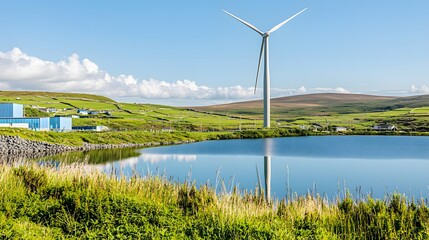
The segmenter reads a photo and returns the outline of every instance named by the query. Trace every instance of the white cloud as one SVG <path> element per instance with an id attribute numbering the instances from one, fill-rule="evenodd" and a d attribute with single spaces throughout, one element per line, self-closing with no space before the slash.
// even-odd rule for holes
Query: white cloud
<path id="1" fill-rule="evenodd" d="M 139 157 L 145 162 L 149 162 L 153 164 L 156 163 L 168 161 L 188 162 L 196 161 L 198 156 L 194 155 L 174 154 L 150 154 L 144 153 Z"/>
<path id="2" fill-rule="evenodd" d="M 308 90 L 303 86 L 302 86 L 297 89 L 291 89 L 275 88 L 271 88 L 271 93 L 272 97 L 278 97 L 288 95 L 295 95 L 304 94 L 308 93 Z"/>
<path id="3" fill-rule="evenodd" d="M 187 80 L 178 80 L 174 82 L 167 82 L 155 79 L 145 80 L 141 80 L 137 79 L 131 75 L 126 75 L 112 76 L 108 73 L 99 69 L 98 65 L 86 58 L 81 61 L 77 54 L 73 54 L 65 60 L 57 62 L 47 61 L 28 55 L 17 48 L 15 48 L 8 52 L 0 52 L 0 88 L 5 89 L 28 90 L 63 91 L 84 92 L 93 93 L 116 97 L 134 97 L 152 99 L 243 99 L 255 97 L 253 87 L 245 88 L 241 86 L 222 87 L 214 88 L 197 85 L 195 81 Z"/>
<path id="4" fill-rule="evenodd" d="M 350 93 L 350 91 L 346 90 L 347 89 L 340 87 L 338 87 L 334 89 L 334 92 L 337 93 Z"/>
<path id="5" fill-rule="evenodd" d="M 429 94 L 429 86 L 425 85 L 419 86 L 421 87 L 415 87 L 417 86 L 413 85 L 411 87 L 411 93 L 427 94 Z"/>
<path id="6" fill-rule="evenodd" d="M 301 86 L 298 90 L 298 92 L 303 93 L 305 93 L 307 91 L 305 87 L 303 86 Z"/>
<path id="7" fill-rule="evenodd" d="M 219 100 L 231 100 L 248 99 L 261 97 L 262 93 L 262 89 L 258 89 L 255 95 L 253 87 L 232 86 L 226 87 L 210 87 L 198 85 L 195 81 L 187 80 L 178 80 L 174 82 L 168 82 L 154 79 L 144 80 L 136 79 L 134 76 L 122 74 L 117 76 L 113 76 L 103 70 L 95 63 L 86 58 L 82 60 L 77 54 L 73 54 L 66 59 L 56 62 L 43 60 L 39 58 L 23 53 L 19 48 L 15 48 L 8 52 L 0 52 L 0 90 L 34 90 L 49 91 L 82 92 L 99 94 L 109 96 L 118 99 L 122 99 L 126 98 L 133 99 L 188 99 L 208 100 L 212 101 Z M 275 88 L 271 89 L 272 96 L 275 97 L 308 93 L 325 92 L 348 93 L 350 92 L 342 87 L 332 88 L 307 88 L 302 86 L 297 89 L 285 89 Z M 418 89 L 417 92 L 425 89 Z"/>
<path id="8" fill-rule="evenodd" d="M 275 88 L 271 89 L 272 95 L 274 97 L 276 97 L 288 95 L 298 95 L 302 94 L 321 93 L 352 93 L 346 89 L 342 87 L 330 88 L 321 87 L 311 88 L 307 88 L 304 86 L 302 86 L 297 89 L 285 89 Z"/>
<path id="9" fill-rule="evenodd" d="M 327 93 L 349 93 L 351 92 L 342 87 L 330 88 L 316 87 L 318 88 L 315 88 L 309 89 L 313 92 L 317 92 L 322 93 L 326 92 Z"/>
<path id="10" fill-rule="evenodd" d="M 105 171 L 109 172 L 112 169 L 117 169 L 121 170 L 123 169 L 136 167 L 138 169 L 143 169 L 141 164 L 144 163 L 156 164 L 158 163 L 171 161 L 184 162 L 193 162 L 197 161 L 197 155 L 169 154 L 148 154 L 144 153 L 138 157 L 133 157 L 119 161 L 108 163 L 94 165 L 90 165 L 94 168 L 100 171 Z"/>

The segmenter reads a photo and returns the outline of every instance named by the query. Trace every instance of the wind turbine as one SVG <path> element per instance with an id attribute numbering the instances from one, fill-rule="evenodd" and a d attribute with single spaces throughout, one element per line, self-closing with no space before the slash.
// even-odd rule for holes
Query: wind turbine
<path id="1" fill-rule="evenodd" d="M 269 38 L 270 34 L 274 32 L 280 28 L 285 24 L 306 10 L 308 9 L 306 8 L 302 10 L 264 33 L 251 24 L 243 20 L 224 10 L 224 12 L 242 23 L 255 31 L 262 36 L 262 41 L 259 59 L 255 84 L 255 88 L 254 92 L 256 93 L 257 82 L 259 77 L 260 68 L 261 64 L 262 56 L 264 53 L 264 88 L 263 86 L 264 92 L 264 127 L 269 129 L 270 125 L 270 84 L 269 61 Z"/>

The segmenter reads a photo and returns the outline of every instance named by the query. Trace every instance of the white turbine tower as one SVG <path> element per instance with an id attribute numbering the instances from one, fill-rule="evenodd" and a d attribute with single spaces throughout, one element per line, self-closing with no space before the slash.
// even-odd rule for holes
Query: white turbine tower
<path id="1" fill-rule="evenodd" d="M 262 56 L 264 53 L 264 113 L 264 127 L 269 129 L 270 125 L 270 84 L 269 61 L 269 38 L 270 34 L 282 27 L 285 24 L 306 10 L 306 8 L 299 12 L 277 25 L 272 28 L 268 31 L 264 33 L 251 24 L 243 20 L 224 10 L 223 11 L 227 14 L 236 19 L 245 25 L 252 29 L 258 33 L 262 36 L 262 41 L 259 59 L 255 85 L 255 94 L 258 80 Z"/>

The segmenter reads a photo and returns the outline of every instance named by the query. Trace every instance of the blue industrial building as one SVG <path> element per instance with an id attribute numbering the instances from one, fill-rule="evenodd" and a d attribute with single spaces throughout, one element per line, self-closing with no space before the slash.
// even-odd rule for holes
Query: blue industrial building
<path id="1" fill-rule="evenodd" d="M 68 117 L 30 117 L 28 118 L 24 117 L 24 109 L 22 104 L 8 103 L 0 103 L 0 126 L 8 126 L 12 127 L 17 126 L 26 126 L 28 129 L 46 131 L 52 130 L 57 131 L 72 131 L 72 119 Z"/>
<path id="2" fill-rule="evenodd" d="M 51 117 L 49 121 L 49 126 L 50 130 L 57 131 L 71 131 L 72 129 L 72 118 L 68 117 Z"/>
<path id="3" fill-rule="evenodd" d="M 28 124 L 28 129 L 37 130 L 48 131 L 49 129 L 50 118 L 48 117 L 44 117 L 42 118 L 0 118 L 0 123 L 5 124 L 10 124 L 21 123 Z"/>
<path id="4" fill-rule="evenodd" d="M 23 105 L 19 104 L 11 103 L 0 103 L 0 118 L 23 118 Z"/>

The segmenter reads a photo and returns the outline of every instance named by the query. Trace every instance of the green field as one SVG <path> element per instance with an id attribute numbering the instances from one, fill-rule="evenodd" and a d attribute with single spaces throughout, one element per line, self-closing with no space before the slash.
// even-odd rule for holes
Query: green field
<path id="1" fill-rule="evenodd" d="M 35 92 L 20 92 L 0 91 L 0 101 L 5 102 L 14 102 L 26 105 L 26 116 L 52 116 L 56 115 L 65 116 L 77 115 L 77 109 L 84 109 L 99 112 L 93 115 L 82 116 L 73 119 L 73 126 L 91 125 L 89 126 L 102 125 L 107 126 L 113 131 L 176 131 L 199 132 L 218 132 L 244 130 L 253 130 L 262 128 L 262 107 L 258 101 L 203 107 L 192 107 L 182 108 L 150 104 L 120 103 L 105 97 L 86 94 Z M 429 96 L 418 96 L 402 98 L 384 97 L 350 94 L 312 94 L 281 98 L 272 100 L 272 107 L 271 126 L 292 129 L 302 128 L 312 131 L 332 132 L 336 126 L 347 127 L 349 133 L 354 131 L 358 134 L 365 131 L 371 131 L 373 126 L 385 123 L 394 124 L 401 132 L 429 132 Z M 31 106 L 56 108 L 58 112 L 49 114 L 41 112 Z"/>
<path id="2" fill-rule="evenodd" d="M 25 129 L 11 128 L 0 128 L 1 135 L 10 136 L 18 136 L 24 139 L 35 141 L 41 141 L 53 144 L 59 144 L 73 146 L 81 146 L 85 143 L 92 144 L 150 144 L 155 143 L 168 144 L 172 144 L 189 141 L 219 140 L 224 139 L 260 138 L 275 137 L 298 136 L 303 136 L 308 135 L 308 131 L 297 129 L 274 129 L 252 130 L 248 130 L 229 132 L 198 132 L 176 131 L 171 132 L 157 131 L 116 131 L 94 132 L 64 132 L 42 131 L 34 131 Z"/>
<path id="3" fill-rule="evenodd" d="M 108 98 L 100 96 L 86 94 L 35 92 L 20 92 L 0 91 L 0 102 L 12 102 L 26 105 L 26 116 L 40 116 L 40 114 L 31 109 L 31 106 L 56 108 L 59 112 L 48 114 L 52 116 L 56 115 L 63 116 L 77 115 L 77 109 L 84 109 L 97 111 L 100 113 L 93 115 L 83 116 L 79 119 L 73 119 L 73 126 L 84 125 L 104 125 L 116 131 L 149 130 L 154 130 L 205 131 L 218 131 L 261 128 L 262 122 L 260 119 L 254 120 L 235 118 L 234 116 L 222 116 L 197 112 L 187 109 L 151 104 L 142 104 L 120 103 Z M 107 110 L 111 115 L 106 114 Z"/>
<path id="4" fill-rule="evenodd" d="M 393 124 L 397 127 L 399 131 L 410 132 L 429 132 L 429 95 L 406 97 L 382 97 L 354 94 L 311 94 L 273 99 L 272 98 L 271 115 L 271 126 L 278 127 L 301 127 L 315 130 L 314 125 L 322 126 L 318 131 L 332 131 L 333 127 L 340 126 L 346 127 L 351 131 L 361 132 L 370 130 L 373 126 L 385 123 Z M 204 107 L 196 107 L 197 110 L 206 112 L 210 111 L 233 114 L 237 116 L 257 118 L 262 116 L 262 101 L 252 101 L 246 102 Z"/>

